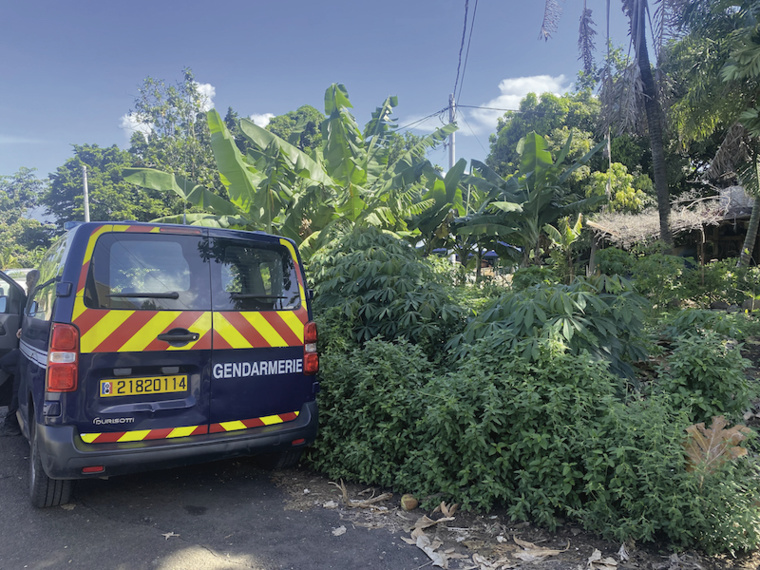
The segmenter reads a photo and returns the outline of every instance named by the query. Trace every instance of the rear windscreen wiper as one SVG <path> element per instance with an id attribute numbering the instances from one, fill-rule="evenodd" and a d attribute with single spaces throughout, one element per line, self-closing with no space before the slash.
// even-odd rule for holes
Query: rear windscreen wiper
<path id="1" fill-rule="evenodd" d="M 154 298 L 177 299 L 179 298 L 179 292 L 165 292 L 161 293 L 141 292 L 126 292 L 124 293 L 113 293 L 108 295 L 108 297 L 135 298 Z"/>
<path id="2" fill-rule="evenodd" d="M 230 297 L 233 299 L 263 299 L 268 300 L 285 299 L 288 297 L 282 296 L 266 294 L 246 293 L 230 293 Z"/>

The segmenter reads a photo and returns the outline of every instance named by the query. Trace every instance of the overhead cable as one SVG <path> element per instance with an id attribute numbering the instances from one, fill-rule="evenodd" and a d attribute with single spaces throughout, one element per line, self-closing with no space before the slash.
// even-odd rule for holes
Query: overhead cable
<path id="1" fill-rule="evenodd" d="M 460 100 L 463 87 L 464 83 L 464 79 L 466 71 L 469 55 L 470 48 L 473 32 L 475 19 L 477 11 L 478 1 L 479 0 L 475 0 L 472 18 L 470 25 L 470 30 L 467 43 L 467 49 L 465 53 L 465 58 L 464 65 L 462 69 L 462 82 L 459 88 L 459 91 L 456 95 L 456 101 Z M 466 25 L 466 19 L 465 21 L 465 27 Z M 460 58 L 461 56 L 461 50 L 460 52 Z"/>
<path id="2" fill-rule="evenodd" d="M 456 77 L 454 87 L 451 93 L 456 94 L 459 81 L 460 72 L 462 61 L 462 53 L 464 49 L 465 40 L 467 31 L 467 22 L 468 16 L 469 0 L 465 0 L 465 8 L 464 23 L 462 37 L 460 45 L 459 54 Z"/>

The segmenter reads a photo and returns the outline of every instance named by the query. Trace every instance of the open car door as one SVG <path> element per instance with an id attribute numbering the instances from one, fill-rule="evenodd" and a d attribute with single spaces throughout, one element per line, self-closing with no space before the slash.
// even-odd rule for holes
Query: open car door
<path id="1" fill-rule="evenodd" d="M 21 325 L 22 312 L 26 301 L 26 294 L 23 287 L 0 270 L 0 358 L 18 347 L 18 339 L 16 334 Z M 7 381 L 8 375 L 0 370 L 0 405 L 8 405 L 11 387 Z"/>

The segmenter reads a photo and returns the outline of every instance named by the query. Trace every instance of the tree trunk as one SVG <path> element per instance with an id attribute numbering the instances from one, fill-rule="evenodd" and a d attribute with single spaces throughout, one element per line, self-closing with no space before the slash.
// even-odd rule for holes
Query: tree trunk
<path id="1" fill-rule="evenodd" d="M 760 224 L 760 178 L 757 179 L 758 187 L 756 190 L 756 196 L 753 203 L 753 207 L 740 257 L 737 263 L 737 267 L 746 266 L 751 264 L 753 252 L 757 237 L 758 232 L 758 228 Z M 760 162 L 756 156 L 755 161 L 756 173 L 760 176 Z"/>
<path id="2" fill-rule="evenodd" d="M 642 82 L 649 137 L 652 154 L 654 182 L 657 193 L 657 198 L 660 226 L 660 239 L 670 247 L 672 246 L 672 238 L 669 222 L 670 207 L 669 190 L 667 183 L 663 138 L 663 116 L 650 64 L 646 42 L 646 0 L 633 0 L 629 5 L 629 16 L 631 20 L 631 30 Z"/>

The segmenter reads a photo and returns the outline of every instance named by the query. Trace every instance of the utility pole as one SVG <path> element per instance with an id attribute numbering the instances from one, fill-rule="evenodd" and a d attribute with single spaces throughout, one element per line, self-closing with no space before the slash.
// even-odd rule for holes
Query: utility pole
<path id="1" fill-rule="evenodd" d="M 84 211 L 84 221 L 89 223 L 90 219 L 89 204 L 88 192 L 87 169 L 86 165 L 82 165 L 83 179 L 83 189 Z"/>
<path id="2" fill-rule="evenodd" d="M 455 161 L 455 134 L 453 131 L 450 136 L 449 145 L 449 169 L 453 168 Z M 449 119 L 450 123 L 455 123 L 455 105 L 454 94 L 452 93 L 449 98 Z"/>

